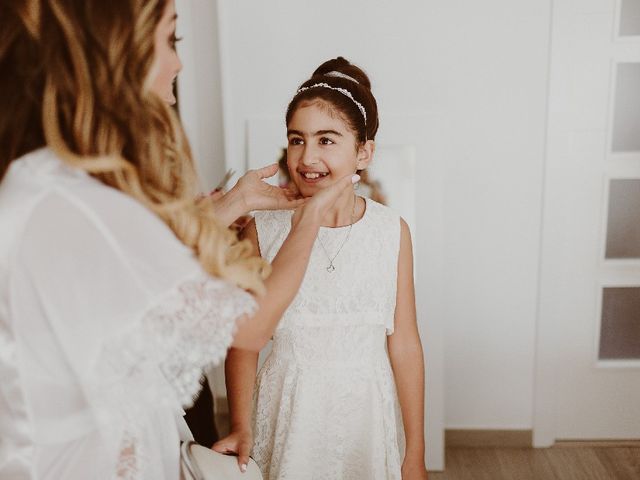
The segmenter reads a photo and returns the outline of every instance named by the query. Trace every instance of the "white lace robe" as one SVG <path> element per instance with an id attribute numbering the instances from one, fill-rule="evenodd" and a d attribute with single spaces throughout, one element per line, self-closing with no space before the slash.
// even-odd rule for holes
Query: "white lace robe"
<path id="1" fill-rule="evenodd" d="M 0 185 L 0 429 L 0 479 L 130 479 L 177 480 L 179 476 L 179 443 L 183 409 L 199 390 L 202 367 L 222 360 L 232 339 L 237 320 L 256 308 L 248 293 L 204 273 L 190 251 L 183 246 L 160 219 L 131 198 L 62 163 L 49 149 L 41 149 L 14 162 Z"/>

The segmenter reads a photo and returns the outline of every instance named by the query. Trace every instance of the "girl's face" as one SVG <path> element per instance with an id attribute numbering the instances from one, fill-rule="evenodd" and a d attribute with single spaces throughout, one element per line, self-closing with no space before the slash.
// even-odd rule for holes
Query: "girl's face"
<path id="1" fill-rule="evenodd" d="M 355 134 L 335 109 L 325 101 L 317 100 L 309 103 L 303 103 L 293 114 L 287 128 L 288 145 L 287 152 L 287 163 L 291 178 L 304 198 L 311 196 L 320 189 L 328 187 L 341 178 L 358 170 L 366 168 L 371 157 L 370 145 L 358 148 Z"/>
<path id="2" fill-rule="evenodd" d="M 173 84 L 178 74 L 182 68 L 182 65 L 176 51 L 175 45 L 178 40 L 175 35 L 177 14 L 176 13 L 174 0 L 168 0 L 161 19 L 155 30 L 154 37 L 154 48 L 155 56 L 151 76 L 151 90 L 159 96 L 163 100 L 171 105 L 175 104 L 176 99 L 173 93 Z"/>

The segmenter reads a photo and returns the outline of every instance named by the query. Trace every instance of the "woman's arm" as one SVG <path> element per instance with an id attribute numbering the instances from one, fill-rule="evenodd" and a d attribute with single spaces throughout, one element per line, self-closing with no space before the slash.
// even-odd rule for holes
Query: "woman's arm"
<path id="1" fill-rule="evenodd" d="M 233 453 L 238 456 L 237 460 L 241 471 L 245 472 L 253 442 L 253 433 L 251 427 L 252 400 L 257 368 L 258 356 L 257 352 L 235 348 L 230 348 L 225 363 L 225 376 L 230 418 L 230 434 L 214 444 L 213 449 L 221 453 Z M 259 255 L 257 228 L 253 219 L 242 233 L 242 237 L 250 241 L 254 249 L 254 254 Z"/>
<path id="2" fill-rule="evenodd" d="M 402 468 L 402 480 L 415 479 L 426 480 L 427 474 L 424 462 L 425 447 L 424 438 L 424 364 L 422 347 L 416 321 L 415 294 L 414 288 L 412 243 L 409 228 L 405 221 L 401 219 L 400 248 L 398 262 L 397 294 L 394 333 L 388 337 L 388 350 L 394 374 L 401 409 L 406 440 L 406 450 Z"/>
<path id="3" fill-rule="evenodd" d="M 272 263 L 272 272 L 265 282 L 267 293 L 263 296 L 257 298 L 258 310 L 252 317 L 242 322 L 234 339 L 232 346 L 237 348 L 258 351 L 268 342 L 280 318 L 295 296 L 304 276 L 315 240 L 324 214 L 335 202 L 342 191 L 360 178 L 356 175 L 350 175 L 341 179 L 333 185 L 320 191 L 295 211 L 290 232 Z M 246 227 L 248 231 L 247 235 L 256 237 L 252 241 L 257 245 L 256 223 L 252 222 Z"/>
<path id="4" fill-rule="evenodd" d="M 226 385 L 229 405 L 230 423 L 230 432 L 228 436 L 215 443 L 212 448 L 221 453 L 232 453 L 238 456 L 237 460 L 241 471 L 245 471 L 253 443 L 253 433 L 251 427 L 252 401 L 258 358 L 258 353 L 234 348 L 230 348 L 225 363 L 225 369 Z"/>

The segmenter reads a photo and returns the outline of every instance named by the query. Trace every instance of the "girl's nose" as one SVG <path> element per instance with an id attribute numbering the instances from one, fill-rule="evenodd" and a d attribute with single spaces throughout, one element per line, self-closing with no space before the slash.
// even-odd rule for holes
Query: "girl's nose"
<path id="1" fill-rule="evenodd" d="M 317 164 L 319 160 L 318 161 L 316 150 L 309 146 L 310 145 L 305 145 L 301 160 L 302 160 L 303 165 L 308 166 L 315 164 Z"/>

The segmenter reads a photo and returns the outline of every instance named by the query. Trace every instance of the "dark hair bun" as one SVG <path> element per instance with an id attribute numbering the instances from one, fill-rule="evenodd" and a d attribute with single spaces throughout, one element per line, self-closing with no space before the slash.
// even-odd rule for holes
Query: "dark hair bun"
<path id="1" fill-rule="evenodd" d="M 294 113 L 302 102 L 318 99 L 326 101 L 343 114 L 347 122 L 354 132 L 358 141 L 374 140 L 379 126 L 377 103 L 372 93 L 370 80 L 363 70 L 342 57 L 337 57 L 321 64 L 313 73 L 312 77 L 304 82 L 289 104 L 286 115 L 286 121 L 288 125 Z"/>
<path id="2" fill-rule="evenodd" d="M 371 90 L 371 84 L 369 79 L 365 72 L 357 66 L 352 64 L 343 57 L 339 56 L 339 57 L 327 61 L 322 64 L 313 72 L 313 76 L 324 75 L 333 71 L 341 73 L 354 79 L 361 85 Z"/>

